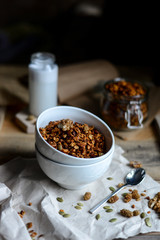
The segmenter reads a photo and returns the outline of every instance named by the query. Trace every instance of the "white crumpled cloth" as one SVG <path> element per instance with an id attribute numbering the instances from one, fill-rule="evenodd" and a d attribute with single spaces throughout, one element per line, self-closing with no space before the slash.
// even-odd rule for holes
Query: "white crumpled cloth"
<path id="1" fill-rule="evenodd" d="M 123 150 L 117 145 L 115 151 L 110 169 L 106 172 L 102 178 L 82 189 L 76 191 L 70 190 L 66 190 L 60 187 L 46 176 L 44 174 L 37 163 L 36 159 L 26 159 L 19 157 L 1 166 L 0 167 L 0 240 L 31 240 L 30 234 L 29 230 L 33 230 L 38 233 L 34 239 L 47 240 L 60 240 L 64 239 L 71 240 L 108 240 L 116 238 L 127 238 L 141 233 L 145 233 L 155 231 L 160 231 L 160 218 L 154 211 L 148 208 L 148 200 L 141 196 L 141 201 L 132 200 L 128 203 L 123 202 L 122 193 L 129 191 L 125 189 L 118 194 L 119 200 L 115 203 L 110 205 L 114 212 L 106 213 L 102 206 L 95 214 L 91 214 L 87 211 L 105 197 L 110 194 L 109 186 L 117 188 L 117 184 L 123 182 L 126 175 L 130 170 L 127 159 L 123 157 Z M 131 189 L 138 189 L 140 194 L 146 189 L 146 194 L 152 198 L 160 189 L 160 185 L 149 176 L 147 175 L 144 181 L 139 185 Z M 145 226 L 145 221 L 138 216 L 130 218 L 123 217 L 118 213 L 123 207 L 132 211 L 137 209 L 143 212 L 152 211 L 147 215 L 151 218 L 152 227 Z M 92 196 L 89 201 L 83 201 L 83 196 L 85 192 L 91 192 Z M 70 218 L 64 218 L 57 212 L 61 209 L 70 214 Z M 74 209 L 78 202 L 84 203 L 81 210 Z M 22 219 L 17 213 L 22 210 L 26 211 Z M 26 226 L 27 222 L 32 222 L 33 226 L 28 230 Z M 101 216 L 100 220 L 96 220 L 95 216 L 98 212 Z M 62 197 L 64 201 L 59 203 L 56 199 L 58 197 Z M 117 222 L 108 222 L 112 218 L 117 218 Z M 107 177 L 112 177 L 114 180 L 108 180 Z M 134 203 L 135 209 L 131 208 Z M 31 202 L 31 207 L 27 204 Z M 40 238 L 37 237 L 42 234 Z"/>

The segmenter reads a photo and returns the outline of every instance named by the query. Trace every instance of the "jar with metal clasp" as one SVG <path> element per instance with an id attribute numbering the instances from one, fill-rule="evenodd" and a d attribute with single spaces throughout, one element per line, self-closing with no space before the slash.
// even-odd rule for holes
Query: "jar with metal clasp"
<path id="1" fill-rule="evenodd" d="M 134 82 L 123 78 L 116 78 L 106 82 L 104 86 L 103 92 L 103 96 L 101 106 L 101 111 L 102 117 L 107 124 L 114 130 L 128 130 L 139 129 L 143 127 L 143 122 L 147 119 L 148 113 L 148 105 L 147 88 L 138 82 Z"/>

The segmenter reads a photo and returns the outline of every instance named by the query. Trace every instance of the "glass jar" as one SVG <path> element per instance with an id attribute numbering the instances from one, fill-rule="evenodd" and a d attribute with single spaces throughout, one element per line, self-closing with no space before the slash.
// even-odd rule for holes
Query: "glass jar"
<path id="1" fill-rule="evenodd" d="M 123 78 L 116 78 L 112 80 L 105 83 L 104 88 L 103 97 L 101 107 L 101 111 L 102 117 L 107 124 L 114 130 L 129 130 L 142 128 L 144 122 L 147 118 L 148 112 L 147 89 L 141 83 L 135 82 L 130 81 Z"/>

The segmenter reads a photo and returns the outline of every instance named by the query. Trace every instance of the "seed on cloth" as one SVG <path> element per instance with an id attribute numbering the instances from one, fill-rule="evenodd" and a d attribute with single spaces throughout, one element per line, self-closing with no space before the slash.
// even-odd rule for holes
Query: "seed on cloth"
<path id="1" fill-rule="evenodd" d="M 114 210 L 110 208 L 111 209 L 106 209 L 106 212 L 112 212 Z"/>
<path id="2" fill-rule="evenodd" d="M 142 212 L 140 215 L 140 216 L 142 219 L 145 218 L 146 215 L 145 212 Z"/>
<path id="3" fill-rule="evenodd" d="M 113 180 L 113 178 L 112 177 L 108 177 L 107 180 Z"/>
<path id="4" fill-rule="evenodd" d="M 116 222 L 117 220 L 117 218 L 113 218 L 108 221 L 110 222 Z"/>
<path id="5" fill-rule="evenodd" d="M 79 206 L 83 206 L 83 203 L 79 202 L 76 204 Z"/>
<path id="6" fill-rule="evenodd" d="M 71 217 L 70 216 L 70 214 L 66 214 L 66 213 L 62 216 L 65 218 Z"/>
<path id="7" fill-rule="evenodd" d="M 150 219 L 151 218 L 146 218 L 145 221 L 146 226 L 151 227 L 152 225 Z"/>
<path id="8" fill-rule="evenodd" d="M 61 197 L 57 197 L 57 201 L 62 202 L 63 202 L 63 198 Z"/>
<path id="9" fill-rule="evenodd" d="M 100 214 L 97 214 L 95 218 L 98 220 L 100 219 Z"/>
<path id="10" fill-rule="evenodd" d="M 102 208 L 106 209 L 110 209 L 110 206 L 105 206 Z"/>
<path id="11" fill-rule="evenodd" d="M 115 188 L 111 186 L 111 187 L 108 188 L 113 192 L 115 191 Z"/>
<path id="12" fill-rule="evenodd" d="M 82 207 L 77 205 L 77 206 L 74 207 L 78 210 L 81 210 L 82 208 Z"/>

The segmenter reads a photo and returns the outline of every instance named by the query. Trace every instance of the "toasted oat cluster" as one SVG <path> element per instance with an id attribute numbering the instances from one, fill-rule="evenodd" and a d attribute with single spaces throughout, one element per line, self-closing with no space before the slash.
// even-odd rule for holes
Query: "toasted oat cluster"
<path id="1" fill-rule="evenodd" d="M 155 196 L 155 197 L 149 200 L 148 205 L 148 206 L 154 210 L 158 213 L 160 213 L 160 192 L 158 192 Z"/>
<path id="2" fill-rule="evenodd" d="M 134 210 L 133 212 L 127 209 L 124 209 L 120 210 L 120 213 L 122 216 L 130 218 L 131 217 L 140 215 L 140 211 L 138 210 Z"/>
<path id="3" fill-rule="evenodd" d="M 134 83 L 128 82 L 124 80 L 120 80 L 122 81 L 115 82 L 108 84 L 106 84 L 106 89 L 107 89 L 111 92 L 116 95 L 128 96 L 132 96 L 143 95 L 146 93 L 145 89 L 138 83 Z"/>
<path id="4" fill-rule="evenodd" d="M 90 199 L 91 197 L 91 192 L 86 192 L 83 197 L 84 200 L 86 201 Z"/>
<path id="5" fill-rule="evenodd" d="M 120 214 L 125 217 L 129 217 L 127 218 L 133 217 L 133 212 L 127 209 L 122 209 L 121 211 L 120 209 Z"/>
<path id="6" fill-rule="evenodd" d="M 134 200 L 139 201 L 140 199 L 140 193 L 139 195 L 138 190 L 134 189 L 136 190 L 134 190 L 130 193 L 125 194 L 124 197 L 124 202 L 126 203 L 132 200 L 132 199 L 136 199 Z"/>
<path id="7" fill-rule="evenodd" d="M 142 166 L 142 164 L 140 162 L 136 161 L 130 161 L 130 163 L 129 163 L 131 167 L 136 168 L 141 168 Z"/>
<path id="8" fill-rule="evenodd" d="M 60 151 L 69 155 L 70 155 L 81 158 L 92 158 L 100 156 L 104 154 L 105 154 L 106 150 L 105 145 L 105 141 L 104 137 L 98 130 L 93 127 L 95 126 L 90 126 L 87 124 L 73 123 L 73 121 L 69 119 L 62 119 L 64 120 L 54 121 L 50 121 L 48 125 L 46 127 L 42 128 L 39 129 L 42 136 L 50 145 Z"/>
<path id="9" fill-rule="evenodd" d="M 118 201 L 119 198 L 118 195 L 115 194 L 115 195 L 111 197 L 108 201 L 108 203 L 116 203 L 114 202 Z"/>

